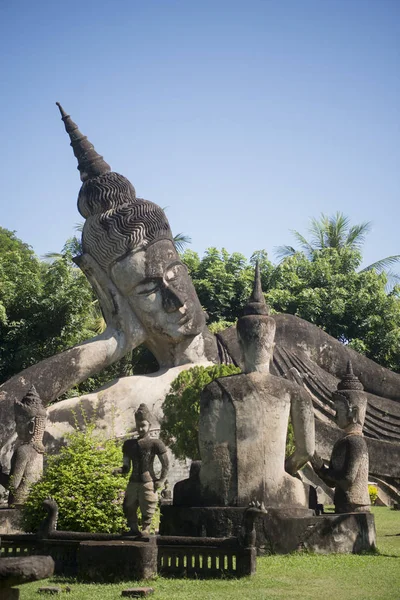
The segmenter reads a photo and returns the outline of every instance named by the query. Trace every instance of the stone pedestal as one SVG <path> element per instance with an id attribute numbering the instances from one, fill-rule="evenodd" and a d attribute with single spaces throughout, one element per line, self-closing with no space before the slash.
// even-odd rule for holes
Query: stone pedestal
<path id="1" fill-rule="evenodd" d="M 54 560 L 49 556 L 26 556 L 22 557 L 0 558 L 0 596 L 1 600 L 16 600 L 20 597 L 19 590 L 13 587 L 26 583 L 47 578 L 53 575 L 54 571 Z"/>
<path id="2" fill-rule="evenodd" d="M 282 510 L 270 509 L 256 517 L 255 522 L 257 550 L 259 554 L 284 554 L 300 550 L 306 550 L 321 554 L 336 553 L 360 553 L 374 550 L 376 546 L 376 534 L 373 514 L 367 513 L 354 513 L 323 515 L 316 517 L 311 510 L 298 508 Z M 239 536 L 241 532 L 245 508 L 227 507 L 189 507 L 161 506 L 160 535 L 202 536 L 220 537 Z"/>
<path id="3" fill-rule="evenodd" d="M 157 574 L 157 546 L 153 538 L 148 542 L 116 541 L 89 541 L 80 543 L 78 561 L 78 577 L 83 580 L 95 582 L 104 582 L 125 581 L 149 579 Z"/>
<path id="4" fill-rule="evenodd" d="M 0 506 L 0 536 L 6 534 L 15 534 L 24 533 L 21 523 L 22 519 L 21 511 L 16 508 L 10 508 L 7 506 Z"/>

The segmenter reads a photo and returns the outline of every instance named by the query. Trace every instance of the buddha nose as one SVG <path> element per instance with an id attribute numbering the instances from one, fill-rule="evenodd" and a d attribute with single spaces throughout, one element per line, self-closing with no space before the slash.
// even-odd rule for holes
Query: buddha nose
<path id="1" fill-rule="evenodd" d="M 170 313 L 179 310 L 184 304 L 184 300 L 179 297 L 178 293 L 174 291 L 168 286 L 162 286 L 162 301 L 163 307 L 166 312 Z"/>

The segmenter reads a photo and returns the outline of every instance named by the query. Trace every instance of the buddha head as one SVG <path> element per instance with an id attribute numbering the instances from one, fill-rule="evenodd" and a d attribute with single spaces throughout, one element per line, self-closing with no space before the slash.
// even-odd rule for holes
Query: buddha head
<path id="1" fill-rule="evenodd" d="M 19 440 L 23 443 L 31 443 L 37 446 L 38 451 L 45 451 L 42 443 L 46 422 L 47 412 L 33 385 L 28 392 L 20 401 L 16 400 L 14 404 L 14 409 L 16 426 L 16 430 Z"/>
<path id="2" fill-rule="evenodd" d="M 78 196 L 78 210 L 85 219 L 82 237 L 83 252 L 91 255 L 128 301 L 131 308 L 144 329 L 148 341 L 168 338 L 172 343 L 179 343 L 187 338 L 196 337 L 205 327 L 205 317 L 190 277 L 176 250 L 168 221 L 163 210 L 154 203 L 137 197 L 134 187 L 124 176 L 112 171 L 110 167 L 94 149 L 92 144 L 82 135 L 77 126 L 59 105 L 63 121 L 71 140 L 71 145 L 78 162 L 81 179 L 83 183 Z"/>
<path id="3" fill-rule="evenodd" d="M 151 412 L 145 403 L 141 403 L 135 413 L 135 417 L 136 429 L 140 438 L 145 437 L 148 433 L 150 429 L 152 418 Z"/>
<path id="4" fill-rule="evenodd" d="M 365 418 L 367 405 L 367 398 L 362 384 L 358 378 L 354 375 L 351 361 L 348 361 L 346 373 L 338 385 L 337 390 L 333 392 L 332 396 L 335 404 L 336 414 L 335 419 L 338 426 L 345 431 L 355 429 L 362 430 Z"/>
<path id="5" fill-rule="evenodd" d="M 255 276 L 252 295 L 244 308 L 244 315 L 238 320 L 237 327 L 237 331 L 238 339 L 243 355 L 246 373 L 257 371 L 269 373 L 269 365 L 273 354 L 276 325 L 274 319 L 269 316 L 269 310 L 262 292 L 259 264 L 257 262 L 255 270 Z"/>

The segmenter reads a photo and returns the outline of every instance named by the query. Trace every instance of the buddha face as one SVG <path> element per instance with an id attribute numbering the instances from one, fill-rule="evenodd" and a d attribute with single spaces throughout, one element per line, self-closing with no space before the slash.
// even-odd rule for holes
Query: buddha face
<path id="1" fill-rule="evenodd" d="M 28 442 L 32 439 L 35 428 L 35 420 L 36 419 L 32 418 L 28 420 L 21 415 L 16 415 L 15 419 L 16 425 L 16 431 L 19 439 L 24 442 Z"/>
<path id="2" fill-rule="evenodd" d="M 113 265 L 111 275 L 115 284 L 128 301 L 132 309 L 150 337 L 166 336 L 178 343 L 186 337 L 198 335 L 203 329 L 205 324 L 205 317 L 192 282 L 185 266 L 181 261 L 171 240 L 161 240 L 152 244 L 146 249 L 131 253 Z"/>
<path id="3" fill-rule="evenodd" d="M 341 394 L 336 392 L 333 396 L 336 411 L 335 420 L 339 428 L 344 430 L 345 429 L 356 422 L 355 416 L 353 413 L 353 411 L 349 405 L 347 399 Z"/>
<path id="4" fill-rule="evenodd" d="M 139 438 L 142 438 L 146 436 L 149 431 L 150 427 L 150 425 L 149 421 L 145 420 L 136 420 L 136 430 L 137 428 Z"/>

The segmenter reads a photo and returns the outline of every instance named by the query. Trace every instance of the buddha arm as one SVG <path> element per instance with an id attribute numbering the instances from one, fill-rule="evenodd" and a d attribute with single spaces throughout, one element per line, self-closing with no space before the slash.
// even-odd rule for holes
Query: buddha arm
<path id="1" fill-rule="evenodd" d="M 346 440 L 346 453 L 342 468 L 338 470 L 332 467 L 332 460 L 329 467 L 322 466 L 321 468 L 317 470 L 317 473 L 326 484 L 332 487 L 339 485 L 343 490 L 347 490 L 355 481 L 359 470 L 361 455 L 357 452 L 357 448 L 352 445 L 351 440 Z"/>
<path id="2" fill-rule="evenodd" d="M 28 456 L 24 451 L 23 453 L 24 446 L 20 446 L 14 453 L 11 463 L 10 477 L 9 486 L 14 490 L 18 489 L 22 481 L 24 475 L 28 460 Z"/>
<path id="3" fill-rule="evenodd" d="M 128 474 L 131 469 L 131 459 L 127 452 L 125 450 L 125 444 L 123 447 L 123 463 L 122 467 L 114 469 L 113 472 L 114 475 L 121 474 Z"/>
<path id="4" fill-rule="evenodd" d="M 20 399 L 29 387 L 33 384 L 44 402 L 51 402 L 63 393 L 121 358 L 129 351 L 142 343 L 145 338 L 143 329 L 125 298 L 123 298 L 115 286 L 93 258 L 88 255 L 82 255 L 77 262 L 88 278 L 98 295 L 107 325 L 106 330 L 100 335 L 78 345 L 59 354 L 48 358 L 28 368 L 11 378 L 0 387 L 0 400 L 5 398 Z"/>
<path id="5" fill-rule="evenodd" d="M 162 482 L 164 481 L 167 475 L 169 466 L 169 462 L 167 452 L 164 452 L 158 455 L 161 465 L 161 472 L 160 476 L 159 481 Z"/>
<path id="6" fill-rule="evenodd" d="M 302 389 L 298 387 L 293 391 L 291 399 L 291 418 L 295 440 L 295 452 L 285 460 L 285 469 L 289 474 L 293 475 L 307 463 L 313 456 L 315 449 L 315 435 L 314 414 L 312 402 L 307 393 Z"/>

